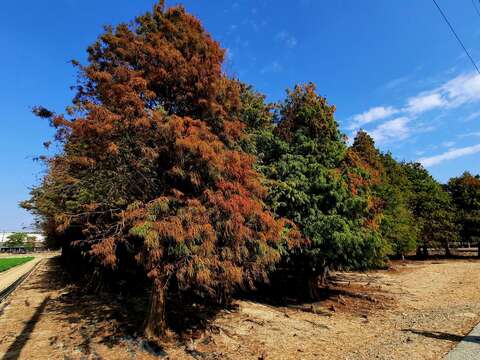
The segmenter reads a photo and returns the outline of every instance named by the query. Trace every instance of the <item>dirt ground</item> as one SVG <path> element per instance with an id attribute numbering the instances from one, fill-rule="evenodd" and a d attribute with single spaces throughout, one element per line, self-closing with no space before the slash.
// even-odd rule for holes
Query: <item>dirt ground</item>
<path id="1" fill-rule="evenodd" d="M 237 309 L 220 313 L 205 333 L 196 333 L 187 341 L 173 341 L 162 350 L 154 348 L 133 333 L 135 327 L 128 327 L 127 318 L 122 306 L 123 299 L 85 295 L 75 287 L 66 283 L 56 259 L 46 259 L 21 287 L 0 308 L 0 355 L 4 359 L 170 359 L 395 359 L 441 359 L 480 319 L 480 260 L 462 260 L 395 263 L 390 270 L 365 273 L 339 273 L 335 275 L 329 298 L 319 303 L 295 305 L 281 307 L 246 301 L 236 301 Z"/>

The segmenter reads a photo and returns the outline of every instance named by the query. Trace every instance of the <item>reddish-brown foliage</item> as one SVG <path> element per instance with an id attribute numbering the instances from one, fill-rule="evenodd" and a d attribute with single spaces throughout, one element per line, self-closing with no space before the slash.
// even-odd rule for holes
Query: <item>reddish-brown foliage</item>
<path id="1" fill-rule="evenodd" d="M 278 261 L 282 247 L 289 246 L 288 239 L 299 235 L 284 231 L 286 223 L 266 211 L 262 200 L 266 194 L 257 172 L 253 170 L 254 158 L 238 150 L 236 143 L 243 135 L 243 127 L 235 115 L 239 106 L 239 84 L 225 77 L 221 69 L 224 52 L 204 30 L 199 22 L 181 7 L 164 10 L 161 2 L 152 12 L 137 18 L 134 26 L 120 25 L 116 29 L 109 28 L 89 50 L 89 65 L 80 67 L 80 79 L 73 105 L 68 111 L 70 117 L 55 114 L 43 108 L 36 108 L 37 115 L 48 118 L 57 129 L 56 137 L 64 146 L 62 153 L 48 160 L 49 171 L 42 185 L 35 190 L 28 206 L 43 218 L 46 230 L 55 235 L 68 234 L 64 247 L 77 245 L 88 250 L 85 261 L 92 259 L 105 268 L 115 270 L 122 255 L 128 254 L 136 259 L 154 285 L 147 331 L 148 336 L 159 336 L 165 331 L 165 295 L 173 281 L 180 290 L 195 291 L 218 302 L 224 302 L 236 287 L 254 286 L 255 281 L 266 280 L 269 269 Z M 119 245 L 128 250 L 119 253 Z"/>
<path id="2" fill-rule="evenodd" d="M 365 224 L 368 228 L 375 229 L 379 228 L 383 213 L 383 202 L 381 198 L 375 195 L 372 189 L 385 181 L 385 171 L 382 164 L 379 151 L 375 147 L 373 139 L 361 129 L 356 136 L 353 144 L 347 151 L 343 166 L 347 177 L 349 187 L 352 194 L 357 195 L 360 193 L 367 197 L 367 215 L 365 219 Z"/>

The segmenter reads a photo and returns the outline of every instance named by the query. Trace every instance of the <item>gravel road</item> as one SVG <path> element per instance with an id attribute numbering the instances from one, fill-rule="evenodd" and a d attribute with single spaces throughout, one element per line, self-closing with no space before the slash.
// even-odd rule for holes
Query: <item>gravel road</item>
<path id="1" fill-rule="evenodd" d="M 414 262 L 395 265 L 392 270 L 363 273 L 337 273 L 337 286 L 332 289 L 332 296 L 323 302 L 283 307 L 247 301 L 237 301 L 238 310 L 220 312 L 208 332 L 197 334 L 191 340 L 174 339 L 157 353 L 135 335 L 134 319 L 124 307 L 125 300 L 107 294 L 89 295 L 65 281 L 63 273 L 56 259 L 49 259 L 39 265 L 37 269 L 8 300 L 8 305 L 0 314 L 0 359 L 158 359 L 157 355 L 164 359 L 244 360 L 337 359 L 365 360 L 376 359 L 442 359 L 480 320 L 480 303 L 477 298 L 480 291 L 480 260 Z"/>

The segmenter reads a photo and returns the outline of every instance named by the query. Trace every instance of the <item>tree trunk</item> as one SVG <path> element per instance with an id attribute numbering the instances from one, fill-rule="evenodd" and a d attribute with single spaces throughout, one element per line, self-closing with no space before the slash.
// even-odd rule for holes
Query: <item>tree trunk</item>
<path id="1" fill-rule="evenodd" d="M 451 255 L 450 245 L 448 241 L 445 244 L 445 256 L 447 257 L 451 257 L 452 253 Z"/>
<path id="2" fill-rule="evenodd" d="M 145 321 L 145 335 L 148 340 L 156 341 L 164 337 L 165 337 L 167 328 L 165 313 L 166 297 L 166 286 L 160 281 L 157 280 L 153 282 L 151 291 L 148 315 Z"/>
<path id="3" fill-rule="evenodd" d="M 319 295 L 318 279 L 318 275 L 316 274 L 311 274 L 310 276 L 309 274 L 306 284 L 306 294 L 307 300 L 318 300 L 320 296 Z"/>
<path id="4" fill-rule="evenodd" d="M 428 257 L 428 250 L 427 245 L 424 245 L 422 248 L 422 254 L 425 259 L 429 258 Z"/>
<path id="5" fill-rule="evenodd" d="M 329 273 L 330 273 L 328 265 L 327 267 L 326 265 L 323 269 L 320 279 L 320 286 L 324 287 L 327 286 Z"/>
<path id="6" fill-rule="evenodd" d="M 326 265 L 320 275 L 316 272 L 309 274 L 307 279 L 305 296 L 306 296 L 308 300 L 313 301 L 321 299 L 321 287 L 327 286 L 327 280 L 329 273 L 329 269 Z"/>

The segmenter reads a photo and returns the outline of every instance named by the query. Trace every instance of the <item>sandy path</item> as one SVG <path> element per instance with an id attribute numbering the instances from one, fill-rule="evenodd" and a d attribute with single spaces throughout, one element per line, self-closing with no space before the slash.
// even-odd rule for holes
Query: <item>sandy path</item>
<path id="1" fill-rule="evenodd" d="M 127 337 L 120 339 L 116 337 L 124 334 L 119 332 L 117 319 L 122 318 L 119 302 L 115 299 L 94 295 L 84 295 L 76 287 L 68 285 L 57 257 L 44 260 L 22 285 L 7 299 L 6 304 L 0 307 L 0 359 L 5 360 L 42 360 L 105 359 L 120 360 L 129 359 L 146 360 L 159 358 L 149 353 L 150 348 L 139 340 Z"/>
<path id="2" fill-rule="evenodd" d="M 157 352 L 166 359 L 349 359 L 441 359 L 480 319 L 480 303 L 478 299 L 480 292 L 480 261 L 452 261 L 416 263 L 398 266 L 396 271 L 379 271 L 366 274 L 340 274 L 339 279 L 351 284 L 345 287 L 346 291 L 324 302 L 297 307 L 277 307 L 252 302 L 238 301 L 238 311 L 220 313 L 210 331 L 186 345 L 179 342 L 170 344 L 164 352 Z M 72 287 L 66 286 L 57 263 L 51 259 L 40 264 L 39 269 L 10 297 L 10 303 L 0 316 L 0 356 L 3 360 L 14 359 L 155 359 L 153 350 L 137 338 L 126 335 L 125 323 L 132 322 L 122 310 L 122 300 L 83 295 Z"/>
<path id="3" fill-rule="evenodd" d="M 0 292 L 2 291 L 14 283 L 18 279 L 32 269 L 42 258 L 37 256 L 33 259 L 23 264 L 19 265 L 0 273 Z"/>

